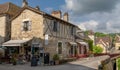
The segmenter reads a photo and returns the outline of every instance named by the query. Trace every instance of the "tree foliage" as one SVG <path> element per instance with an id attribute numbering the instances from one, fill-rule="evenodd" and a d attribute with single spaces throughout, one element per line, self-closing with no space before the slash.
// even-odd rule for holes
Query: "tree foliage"
<path id="1" fill-rule="evenodd" d="M 93 51 L 93 41 L 91 40 L 87 40 L 89 46 L 89 50 L 92 51 Z"/>
<path id="2" fill-rule="evenodd" d="M 120 70 L 120 58 L 117 59 L 117 64 L 118 70 Z"/>
<path id="3" fill-rule="evenodd" d="M 98 54 L 103 52 L 103 48 L 102 48 L 99 46 L 93 46 L 93 53 Z"/>
<path id="4" fill-rule="evenodd" d="M 97 37 L 104 37 L 108 35 L 109 34 L 99 33 L 101 32 L 96 32 L 95 35 Z"/>

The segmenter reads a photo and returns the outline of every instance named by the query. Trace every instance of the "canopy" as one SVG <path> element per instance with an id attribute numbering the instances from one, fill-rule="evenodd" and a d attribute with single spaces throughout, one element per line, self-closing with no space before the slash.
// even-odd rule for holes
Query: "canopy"
<path id="1" fill-rule="evenodd" d="M 84 42 L 78 42 L 79 44 L 88 46 L 88 43 Z"/>
<path id="2" fill-rule="evenodd" d="M 77 43 L 75 42 L 69 42 L 70 45 L 77 45 Z"/>
<path id="3" fill-rule="evenodd" d="M 2 46 L 21 46 L 25 43 L 29 41 L 30 40 L 10 40 L 2 44 Z"/>

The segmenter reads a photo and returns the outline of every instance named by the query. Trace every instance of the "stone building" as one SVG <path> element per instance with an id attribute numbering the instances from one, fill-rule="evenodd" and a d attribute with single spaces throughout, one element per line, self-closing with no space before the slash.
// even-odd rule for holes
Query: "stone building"
<path id="1" fill-rule="evenodd" d="M 10 40 L 11 33 L 10 35 L 11 31 L 10 33 L 11 29 L 11 23 L 9 22 L 12 17 L 17 13 L 18 13 L 18 12 L 20 9 L 21 8 L 13 4 L 8 2 L 9 3 L 1 4 L 0 5 L 0 45 L 4 42 Z"/>
<path id="2" fill-rule="evenodd" d="M 95 43 L 98 47 L 99 46 L 103 48 L 103 52 L 101 53 L 109 53 L 112 47 L 112 38 L 108 36 L 104 36 L 106 37 L 99 37 L 95 38 Z"/>
<path id="3" fill-rule="evenodd" d="M 72 56 L 75 56 L 79 51 L 76 50 L 78 49 L 77 44 L 75 38 L 75 37 L 77 30 L 81 30 L 77 26 L 69 22 L 69 15 L 68 13 L 64 13 L 64 14 L 62 17 L 62 12 L 60 11 L 54 11 L 50 14 L 44 13 L 46 12 L 41 11 L 39 7 L 33 8 L 29 6 L 26 0 L 23 0 L 23 3 L 22 8 L 17 7 L 16 12 L 17 12 L 14 16 L 10 18 L 9 27 L 11 27 L 12 28 L 8 30 L 10 31 L 8 32 L 11 37 L 8 38 L 12 39 L 8 41 L 4 43 L 3 42 L 3 46 L 5 46 L 9 48 L 10 49 L 12 47 L 17 50 L 17 53 L 22 54 L 28 54 L 29 52 L 33 54 L 42 53 L 48 53 L 50 54 L 50 58 L 52 58 L 54 54 L 59 54 L 61 58 Z M 8 33 L 6 32 L 5 32 L 3 33 Z M 63 19 L 61 18 L 63 17 Z M 32 52 L 31 50 L 32 48 Z M 11 52 L 10 50 L 9 52 Z"/>
<path id="4" fill-rule="evenodd" d="M 114 41 L 115 46 L 115 50 L 120 50 L 120 37 L 117 33 L 115 37 L 115 43 Z"/>

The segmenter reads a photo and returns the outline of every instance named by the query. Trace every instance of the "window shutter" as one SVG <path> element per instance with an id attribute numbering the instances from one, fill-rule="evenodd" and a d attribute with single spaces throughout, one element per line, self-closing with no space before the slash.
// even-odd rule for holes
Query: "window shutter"
<path id="1" fill-rule="evenodd" d="M 52 20 L 51 23 L 51 28 L 50 28 L 54 33 L 54 20 Z"/>
<path id="2" fill-rule="evenodd" d="M 60 22 L 57 22 L 57 30 L 59 33 L 60 27 Z"/>
<path id="3" fill-rule="evenodd" d="M 55 21 L 55 32 L 59 31 L 58 30 L 58 23 L 59 22 Z"/>
<path id="4" fill-rule="evenodd" d="M 52 31 L 53 30 L 54 20 L 51 20 L 51 24 L 50 22 L 51 26 Z"/>
<path id="5" fill-rule="evenodd" d="M 24 22 L 22 22 L 21 25 L 21 31 L 25 30 L 24 29 Z"/>
<path id="6" fill-rule="evenodd" d="M 76 33 L 76 28 L 74 26 L 74 36 Z"/>
<path id="7" fill-rule="evenodd" d="M 29 32 L 31 30 L 31 26 L 32 22 L 30 21 L 29 20 L 28 28 Z"/>
<path id="8" fill-rule="evenodd" d="M 57 32 L 56 31 L 56 21 L 54 21 L 53 24 L 53 31 Z"/>

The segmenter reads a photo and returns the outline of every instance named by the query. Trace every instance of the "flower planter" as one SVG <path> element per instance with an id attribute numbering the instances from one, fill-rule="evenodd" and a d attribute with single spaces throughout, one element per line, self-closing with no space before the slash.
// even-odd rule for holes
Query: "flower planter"
<path id="1" fill-rule="evenodd" d="M 56 54 L 53 56 L 54 64 L 57 65 L 59 64 L 59 56 L 60 55 Z"/>
<path id="2" fill-rule="evenodd" d="M 59 60 L 56 60 L 55 63 L 55 65 L 59 65 Z"/>

